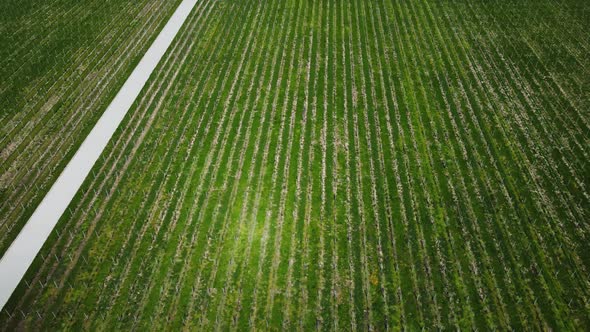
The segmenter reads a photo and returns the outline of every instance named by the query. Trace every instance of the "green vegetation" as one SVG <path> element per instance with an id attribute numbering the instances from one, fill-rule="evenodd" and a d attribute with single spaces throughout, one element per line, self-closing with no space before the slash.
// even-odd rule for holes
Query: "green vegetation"
<path id="1" fill-rule="evenodd" d="M 437 0 L 379 1 L 257 1 L 201 0 L 5 309 L 0 313 L 0 326 L 5 329 L 78 330 L 291 330 L 437 330 L 590 330 L 590 174 L 589 97 L 590 2 L 570 0 L 452 1 Z"/>
<path id="2" fill-rule="evenodd" d="M 41 1 L 37 0 L 11 1 L 0 2 L 0 144 L 0 256 L 4 253 L 101 115 L 174 10 L 179 1 L 143 0 L 139 1 L 69 0 Z"/>

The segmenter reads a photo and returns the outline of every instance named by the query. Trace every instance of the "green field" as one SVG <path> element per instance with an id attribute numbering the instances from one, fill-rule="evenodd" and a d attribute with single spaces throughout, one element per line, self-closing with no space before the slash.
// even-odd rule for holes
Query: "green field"
<path id="1" fill-rule="evenodd" d="M 577 0 L 393 0 L 255 1 L 201 0 L 181 31 L 0 316 L 0 330 L 241 330 L 535 330 L 584 331 L 590 327 L 590 2 Z"/>
<path id="2" fill-rule="evenodd" d="M 174 10 L 179 1 L 147 0 L 134 1 L 112 0 L 2 0 L 0 6 L 0 255 L 2 256 L 101 115 Z"/>

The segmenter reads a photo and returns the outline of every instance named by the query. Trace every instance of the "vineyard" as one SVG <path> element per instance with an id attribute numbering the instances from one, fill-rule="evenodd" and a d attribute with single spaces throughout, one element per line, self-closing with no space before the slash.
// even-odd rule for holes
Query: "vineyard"
<path id="1" fill-rule="evenodd" d="M 287 330 L 590 330 L 590 2 L 575 0 L 512 0 L 258 1 L 200 0 L 0 316 L 0 331 L 16 330 Z M 0 77 L 1 118 L 0 247 L 4 251 L 65 164 L 112 97 L 178 1 L 53 1 L 33 13 L 12 12 L 24 33 L 0 25 Z M 38 33 L 47 27 L 32 23 L 41 18 L 44 25 L 60 24 L 54 35 Z M 69 28 L 86 30 L 88 35 L 64 40 Z M 44 52 L 53 52 L 56 63 L 46 63 L 37 71 Z"/>
<path id="2" fill-rule="evenodd" d="M 61 0 L 45 1 L 28 0 L 24 1 L 4 1 L 0 6 L 0 98 L 0 257 L 4 253 L 109 103 L 177 5 L 179 1 L 105 1 L 85 0 L 81 1 Z"/>

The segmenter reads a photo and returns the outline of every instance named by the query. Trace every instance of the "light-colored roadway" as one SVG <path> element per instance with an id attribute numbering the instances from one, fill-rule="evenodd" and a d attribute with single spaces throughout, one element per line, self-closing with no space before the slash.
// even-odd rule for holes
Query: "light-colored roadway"
<path id="1" fill-rule="evenodd" d="M 98 158 L 144 86 L 153 71 L 172 42 L 198 0 L 184 0 L 179 6 L 129 77 L 97 123 L 35 211 L 0 261 L 0 310 L 3 308 L 57 223 L 59 219 L 71 201 Z"/>

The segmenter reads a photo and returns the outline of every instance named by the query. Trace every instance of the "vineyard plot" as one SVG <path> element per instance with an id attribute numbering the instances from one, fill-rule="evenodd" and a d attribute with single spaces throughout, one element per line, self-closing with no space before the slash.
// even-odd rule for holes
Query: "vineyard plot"
<path id="1" fill-rule="evenodd" d="M 590 232 L 589 106 L 588 33 L 590 3 L 575 0 L 473 1 L 413 0 L 401 1 L 225 1 L 200 1 L 33 265 L 0 317 L 3 329 L 87 330 L 396 330 L 441 329 L 464 330 L 584 330 L 590 328 Z"/>

